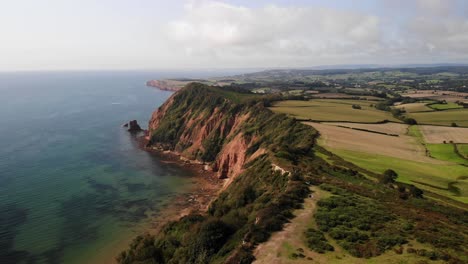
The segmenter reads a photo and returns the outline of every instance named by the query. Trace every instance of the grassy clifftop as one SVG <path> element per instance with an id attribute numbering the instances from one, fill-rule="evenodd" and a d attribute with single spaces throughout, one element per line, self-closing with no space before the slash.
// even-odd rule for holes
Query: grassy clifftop
<path id="1" fill-rule="evenodd" d="M 315 215 L 318 229 L 308 235 L 320 234 L 319 239 L 326 245 L 325 240 L 342 248 L 342 252 L 358 258 L 373 258 L 395 249 L 401 254 L 416 254 L 422 260 L 436 259 L 456 263 L 466 261 L 467 249 L 464 243 L 468 237 L 468 216 L 466 211 L 445 207 L 425 199 L 410 186 L 396 183 L 378 183 L 379 175 L 373 174 L 345 161 L 315 145 L 316 130 L 282 114 L 276 114 L 267 109 L 269 99 L 200 84 L 191 84 L 176 93 L 154 113 L 150 123 L 150 146 L 175 151 L 186 157 L 210 164 L 221 178 L 227 178 L 230 183 L 220 194 L 205 214 L 192 214 L 166 225 L 157 236 L 140 236 L 134 240 L 129 249 L 119 255 L 119 263 L 251 263 L 254 259 L 252 252 L 257 245 L 268 240 L 271 233 L 282 229 L 283 225 L 293 217 L 292 211 L 301 207 L 304 199 L 310 192 L 309 185 L 319 185 L 336 196 L 319 202 L 319 214 Z M 408 245 L 414 241 L 425 246 L 409 252 L 402 252 L 401 245 Z M 317 246 L 309 245 L 314 251 Z M 379 208 L 373 210 L 359 208 Z"/>

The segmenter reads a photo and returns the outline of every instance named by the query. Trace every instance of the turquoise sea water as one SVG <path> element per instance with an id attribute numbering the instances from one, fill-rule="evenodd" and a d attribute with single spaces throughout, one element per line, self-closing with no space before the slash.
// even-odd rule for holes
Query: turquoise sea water
<path id="1" fill-rule="evenodd" d="M 0 263 L 86 263 L 96 255 L 142 231 L 142 223 L 148 222 L 151 216 L 157 215 L 161 205 L 191 186 L 190 172 L 174 165 L 162 163 L 156 157 L 138 149 L 135 139 L 120 126 L 129 119 L 137 119 L 142 126 L 146 127 L 151 114 L 171 94 L 144 86 L 145 80 L 161 77 L 179 76 L 175 73 L 133 72 L 76 72 L 72 73 L 0 73 Z"/>

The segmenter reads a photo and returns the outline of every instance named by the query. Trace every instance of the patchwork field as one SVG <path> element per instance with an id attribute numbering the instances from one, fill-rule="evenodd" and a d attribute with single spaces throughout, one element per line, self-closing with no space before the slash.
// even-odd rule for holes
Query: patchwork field
<path id="1" fill-rule="evenodd" d="M 468 127 L 468 109 L 455 109 L 451 110 L 427 112 L 409 113 L 409 117 L 416 119 L 419 124 L 436 125 L 441 125 L 450 126 L 453 122 L 460 126 L 464 127 Z"/>
<path id="2" fill-rule="evenodd" d="M 447 143 L 451 142 L 456 143 L 468 143 L 468 128 L 452 127 L 434 126 L 424 125 L 420 125 L 419 127 L 423 135 L 425 142 L 435 144 L 444 143 L 444 141 Z"/>
<path id="3" fill-rule="evenodd" d="M 399 174 L 398 181 L 416 185 L 420 188 L 461 202 L 468 203 L 468 162 L 457 154 L 452 144 L 425 144 L 423 133 L 415 126 L 409 127 L 402 124 L 360 124 L 303 122 L 312 126 L 320 132 L 319 144 L 346 160 L 375 173 L 382 173 L 388 169 L 393 169 Z M 336 126 L 339 125 L 352 126 L 357 128 L 394 134 L 399 136 L 391 136 Z M 443 131 L 458 128 L 444 127 L 435 127 Z M 433 130 L 434 137 L 439 134 L 438 140 L 444 136 Z"/>
<path id="4" fill-rule="evenodd" d="M 416 98 L 426 98 L 436 100 L 445 100 L 448 102 L 463 101 L 467 101 L 466 97 L 468 96 L 468 93 L 457 92 L 449 91 L 425 90 L 417 91 L 413 90 L 406 93 L 403 93 L 402 96 Z"/>
<path id="5" fill-rule="evenodd" d="M 425 162 L 431 162 L 443 164 L 443 162 L 426 157 L 426 152 L 423 146 L 417 142 L 416 138 L 402 134 L 397 137 L 367 132 L 346 128 L 339 127 L 322 123 L 305 122 L 305 124 L 310 125 L 318 130 L 321 135 L 320 142 L 325 146 L 334 149 L 353 150 L 368 153 L 375 153 L 386 156 L 399 158 L 410 159 Z"/>
<path id="6" fill-rule="evenodd" d="M 279 102 L 269 109 L 279 113 L 284 113 L 300 119 L 308 119 L 318 121 L 346 121 L 357 122 L 374 123 L 386 120 L 401 122 L 396 119 L 388 112 L 378 110 L 371 106 L 376 103 L 375 101 L 355 100 L 344 100 L 322 99 L 315 99 L 307 101 L 294 101 L 292 100 Z M 352 105 L 359 105 L 363 109 L 353 109 Z"/>

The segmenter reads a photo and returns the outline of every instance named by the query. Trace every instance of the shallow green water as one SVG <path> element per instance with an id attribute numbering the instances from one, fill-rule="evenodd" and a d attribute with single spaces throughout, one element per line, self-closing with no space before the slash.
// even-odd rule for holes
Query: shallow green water
<path id="1" fill-rule="evenodd" d="M 159 77 L 162 73 L 117 72 L 101 72 L 97 73 L 30 73 L 0 74 L 0 165 L 0 263 L 61 263 L 84 262 L 102 251 L 142 231 L 151 217 L 158 214 L 160 206 L 179 193 L 185 191 L 192 186 L 189 172 L 174 165 L 162 163 L 154 156 L 139 149 L 133 137 L 120 126 L 123 122 L 136 118 L 145 128 L 151 113 L 171 94 L 143 86 L 146 80 Z"/>

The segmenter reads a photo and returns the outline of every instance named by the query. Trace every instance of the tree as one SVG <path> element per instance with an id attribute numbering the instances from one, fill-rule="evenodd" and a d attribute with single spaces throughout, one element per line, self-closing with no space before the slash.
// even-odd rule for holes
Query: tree
<path id="1" fill-rule="evenodd" d="M 390 169 L 387 169 L 383 174 L 380 180 L 380 182 L 386 184 L 390 183 L 394 183 L 398 176 L 398 175 L 394 170 Z"/>
<path id="2" fill-rule="evenodd" d="M 451 127 L 458 127 L 458 125 L 454 122 L 452 122 L 451 125 Z"/>

